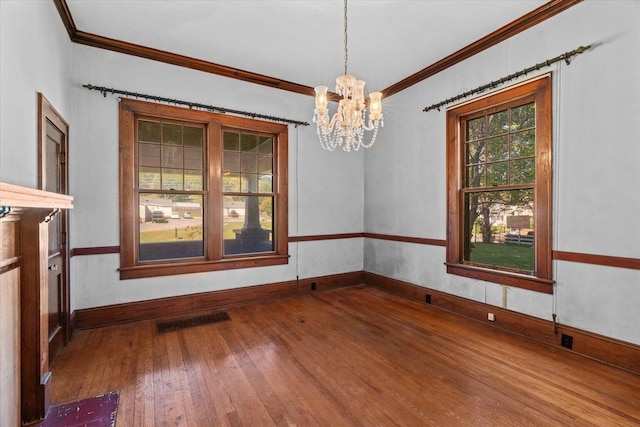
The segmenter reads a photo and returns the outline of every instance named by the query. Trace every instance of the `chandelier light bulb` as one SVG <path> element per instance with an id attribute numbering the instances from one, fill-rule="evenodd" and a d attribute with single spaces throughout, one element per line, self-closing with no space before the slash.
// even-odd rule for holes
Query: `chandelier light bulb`
<path id="1" fill-rule="evenodd" d="M 328 88 L 325 86 L 318 86 L 314 89 L 316 94 L 316 111 L 321 112 L 325 112 L 326 114 L 328 102 L 327 95 Z"/>

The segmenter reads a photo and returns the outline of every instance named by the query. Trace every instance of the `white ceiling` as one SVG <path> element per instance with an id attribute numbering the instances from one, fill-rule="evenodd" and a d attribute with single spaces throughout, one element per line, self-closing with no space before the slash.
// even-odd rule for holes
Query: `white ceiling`
<path id="1" fill-rule="evenodd" d="M 78 30 L 240 69 L 308 86 L 326 85 L 332 88 L 336 77 L 344 72 L 343 2 L 339 0 L 199 0 L 66 0 Z M 367 81 L 367 91 L 381 90 L 426 67 L 544 4 L 547 0 L 350 0 L 348 5 L 349 73 Z"/>

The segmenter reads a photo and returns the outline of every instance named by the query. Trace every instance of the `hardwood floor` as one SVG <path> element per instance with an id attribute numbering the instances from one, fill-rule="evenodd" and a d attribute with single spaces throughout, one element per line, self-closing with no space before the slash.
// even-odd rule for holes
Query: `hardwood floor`
<path id="1" fill-rule="evenodd" d="M 394 296 L 372 287 L 357 286 L 226 309 L 232 320 L 159 334 L 152 320 L 77 332 L 74 339 L 53 364 L 52 401 L 58 404 L 121 390 L 116 426 L 349 426 L 353 425 L 452 426 L 640 426 L 640 376 L 559 349 L 546 346 L 475 321 Z"/>

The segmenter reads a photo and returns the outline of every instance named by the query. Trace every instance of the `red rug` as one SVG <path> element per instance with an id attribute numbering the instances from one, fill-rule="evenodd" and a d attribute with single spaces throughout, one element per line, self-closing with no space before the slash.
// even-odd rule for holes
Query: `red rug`
<path id="1" fill-rule="evenodd" d="M 119 392 L 115 391 L 99 396 L 75 402 L 52 407 L 49 412 L 45 420 L 37 427 L 114 427 L 119 398 Z"/>

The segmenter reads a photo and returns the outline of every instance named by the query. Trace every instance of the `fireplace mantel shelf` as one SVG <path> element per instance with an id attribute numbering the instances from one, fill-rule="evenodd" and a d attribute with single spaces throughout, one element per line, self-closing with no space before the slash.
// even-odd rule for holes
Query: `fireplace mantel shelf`
<path id="1" fill-rule="evenodd" d="M 0 182 L 0 205 L 4 207 L 17 208 L 73 209 L 73 198 L 72 196 L 49 192 Z"/>

